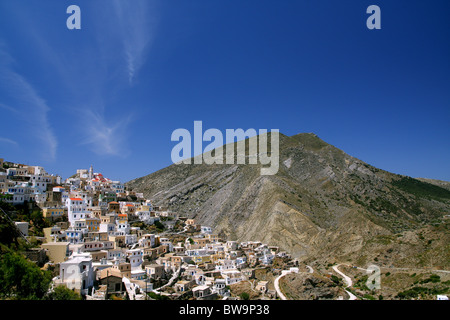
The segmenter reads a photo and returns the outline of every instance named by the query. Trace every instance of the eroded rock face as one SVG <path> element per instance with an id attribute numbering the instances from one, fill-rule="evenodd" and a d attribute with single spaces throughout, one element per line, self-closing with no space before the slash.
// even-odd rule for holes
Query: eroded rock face
<path id="1" fill-rule="evenodd" d="M 321 276 L 304 273 L 295 274 L 294 272 L 281 278 L 280 283 L 281 289 L 285 295 L 291 299 L 298 300 L 336 300 L 340 297 L 345 297 L 346 295 L 345 291 L 331 280 Z"/>

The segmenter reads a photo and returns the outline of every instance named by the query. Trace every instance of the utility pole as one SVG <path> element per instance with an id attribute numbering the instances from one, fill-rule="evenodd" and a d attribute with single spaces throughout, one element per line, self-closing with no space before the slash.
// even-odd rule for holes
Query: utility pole
<path id="1" fill-rule="evenodd" d="M 105 299 L 106 301 L 108 298 L 108 293 L 109 279 L 109 271 L 107 268 L 107 285 Z"/>

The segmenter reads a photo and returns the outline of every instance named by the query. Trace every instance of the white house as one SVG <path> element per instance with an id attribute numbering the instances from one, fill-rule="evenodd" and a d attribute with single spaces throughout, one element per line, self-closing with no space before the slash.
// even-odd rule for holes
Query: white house
<path id="1" fill-rule="evenodd" d="M 66 201 L 66 206 L 68 210 L 68 218 L 69 222 L 73 227 L 75 223 L 75 221 L 82 219 L 85 219 L 87 214 L 87 207 L 85 202 L 80 198 L 68 198 Z"/>
<path id="2" fill-rule="evenodd" d="M 141 221 L 145 222 L 151 219 L 150 211 L 138 211 L 134 214 L 138 217 L 138 219 Z"/>
<path id="3" fill-rule="evenodd" d="M 237 268 L 241 268 L 246 264 L 247 260 L 246 256 L 240 256 L 242 257 L 238 257 L 235 259 L 236 265 Z"/>
<path id="4" fill-rule="evenodd" d="M 227 271 L 222 271 L 221 274 L 222 276 L 225 280 L 226 285 L 229 285 L 240 282 L 241 281 L 244 279 L 242 274 L 240 271 L 236 270 L 225 270 Z"/>
<path id="5" fill-rule="evenodd" d="M 171 241 L 167 238 L 160 238 L 160 244 L 163 245 L 168 245 L 169 247 L 169 252 L 173 252 L 173 245 Z"/>
<path id="6" fill-rule="evenodd" d="M 15 186 L 9 188 L 7 193 L 11 195 L 12 196 L 10 199 L 6 199 L 6 202 L 9 202 L 15 204 L 23 204 L 25 200 L 25 188 L 21 186 Z"/>
<path id="7" fill-rule="evenodd" d="M 216 265 L 215 269 L 219 271 L 232 270 L 237 268 L 236 264 L 236 260 L 233 260 L 219 259 L 216 264 Z"/>
<path id="8" fill-rule="evenodd" d="M 82 230 L 76 230 L 76 229 L 72 227 L 64 231 L 66 241 L 72 244 L 78 244 L 83 242 L 83 239 L 84 235 L 86 232 Z"/>
<path id="9" fill-rule="evenodd" d="M 81 184 L 81 180 L 78 178 L 69 178 L 67 179 L 66 180 L 66 184 L 70 185 L 70 189 L 73 190 L 74 190 L 79 188 Z"/>
<path id="10" fill-rule="evenodd" d="M 127 257 L 131 266 L 132 269 L 135 268 L 139 267 L 142 264 L 143 260 L 143 250 L 141 249 L 132 249 L 127 251 Z"/>
<path id="11" fill-rule="evenodd" d="M 214 286 L 213 284 L 212 291 L 214 293 L 216 293 L 220 295 L 224 295 L 226 291 L 226 280 L 224 279 L 215 279 Z"/>
<path id="12" fill-rule="evenodd" d="M 33 195 L 35 202 L 40 203 L 44 203 L 46 201 L 47 197 L 46 193 L 43 192 L 39 192 L 37 189 Z"/>
<path id="13" fill-rule="evenodd" d="M 84 202 L 86 205 L 86 207 L 92 207 L 93 205 L 93 198 L 88 192 L 82 191 L 72 191 L 70 195 L 70 198 L 81 198 Z"/>
<path id="14" fill-rule="evenodd" d="M 212 228 L 207 226 L 201 226 L 201 233 L 206 234 L 211 234 L 212 232 Z"/>
<path id="15" fill-rule="evenodd" d="M 154 247 L 155 245 L 155 235 L 153 234 L 144 234 L 140 240 L 139 238 L 139 246 L 142 247 Z"/>
<path id="16" fill-rule="evenodd" d="M 260 263 L 262 263 L 264 265 L 270 265 L 272 262 L 274 258 L 274 255 L 269 255 L 265 254 L 265 255 L 259 258 Z"/>
<path id="17" fill-rule="evenodd" d="M 9 168 L 5 171 L 7 171 L 7 175 L 9 176 L 13 176 L 17 175 L 17 168 Z"/>
<path id="18" fill-rule="evenodd" d="M 115 193 L 123 193 L 124 191 L 124 184 L 120 183 L 120 181 L 112 181 L 111 188 Z"/>
<path id="19" fill-rule="evenodd" d="M 35 175 L 30 175 L 30 180 L 32 188 L 39 191 L 39 193 L 45 193 L 47 189 L 47 184 L 51 182 L 51 178 L 47 176 L 37 175 L 39 174 L 33 174 Z"/>
<path id="20" fill-rule="evenodd" d="M 131 270 L 131 279 L 136 280 L 142 280 L 146 279 L 147 273 L 146 275 L 146 271 L 142 269 L 137 268 L 133 270 Z"/>
<path id="21" fill-rule="evenodd" d="M 125 261 L 125 256 L 126 256 L 124 252 L 120 249 L 109 249 L 111 250 L 107 250 L 107 260 L 121 260 Z"/>
<path id="22" fill-rule="evenodd" d="M 136 243 L 137 243 L 137 235 L 135 234 L 126 234 L 125 237 L 125 244 L 128 245 L 132 245 Z"/>
<path id="23" fill-rule="evenodd" d="M 100 223 L 99 228 L 99 232 L 103 233 L 104 232 L 108 233 L 108 235 L 114 235 L 115 231 L 116 224 L 112 223 Z"/>
<path id="24" fill-rule="evenodd" d="M 60 274 L 59 279 L 54 283 L 57 285 L 63 284 L 70 289 L 74 289 L 84 295 L 88 294 L 88 289 L 93 287 L 95 276 L 91 255 L 87 254 L 73 254 L 69 260 L 60 263 Z"/>
<path id="25" fill-rule="evenodd" d="M 43 167 L 39 166 L 30 166 L 33 168 L 34 172 L 34 174 L 39 176 L 48 175 L 48 174 Z"/>

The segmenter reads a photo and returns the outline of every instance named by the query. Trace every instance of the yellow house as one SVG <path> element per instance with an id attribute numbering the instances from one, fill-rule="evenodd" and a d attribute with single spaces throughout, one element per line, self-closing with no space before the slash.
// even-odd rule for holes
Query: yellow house
<path id="1" fill-rule="evenodd" d="M 46 207 L 42 209 L 43 217 L 46 218 L 50 218 L 55 219 L 64 216 L 64 208 L 58 208 Z"/>
<path id="2" fill-rule="evenodd" d="M 210 255 L 207 255 L 203 256 L 193 256 L 191 257 L 192 261 L 196 264 L 203 264 L 201 263 L 211 262 L 211 257 Z"/>
<path id="3" fill-rule="evenodd" d="M 41 248 L 45 249 L 46 253 L 50 260 L 57 264 L 66 261 L 69 255 L 69 242 L 49 242 L 41 245 Z"/>
<path id="4" fill-rule="evenodd" d="M 99 275 L 99 279 L 102 279 L 106 277 L 114 275 L 120 278 L 125 277 L 130 278 L 131 276 L 131 267 L 130 263 L 121 263 L 105 269 L 100 270 Z"/>
<path id="5" fill-rule="evenodd" d="M 86 226 L 90 232 L 98 232 L 101 220 L 98 218 L 87 218 L 85 219 L 86 223 Z"/>
<path id="6" fill-rule="evenodd" d="M 141 206 L 140 204 L 139 210 L 142 211 L 150 211 L 150 207 L 151 209 L 150 205 L 146 205 L 142 204 Z"/>
<path id="7" fill-rule="evenodd" d="M 209 243 L 210 243 L 210 239 L 206 238 L 196 238 L 195 240 L 194 238 L 194 243 L 199 245 L 204 246 Z"/>
<path id="8" fill-rule="evenodd" d="M 176 266 L 177 268 L 180 267 L 183 261 L 182 257 L 180 256 L 172 256 L 171 258 L 171 262 L 172 266 Z"/>
<path id="9" fill-rule="evenodd" d="M 219 242 L 221 240 L 219 236 L 216 234 L 208 234 L 207 237 L 212 243 Z"/>
<path id="10" fill-rule="evenodd" d="M 126 224 L 128 221 L 128 215 L 126 214 L 118 214 L 117 220 L 119 224 Z"/>
<path id="11" fill-rule="evenodd" d="M 214 262 L 215 262 L 221 259 L 224 259 L 224 254 L 223 252 L 219 252 L 217 253 L 212 255 L 211 257 L 211 261 Z"/>
<path id="12" fill-rule="evenodd" d="M 122 235 L 118 236 L 111 236 L 110 235 L 109 240 L 114 242 L 114 249 L 115 249 L 126 246 L 125 245 L 125 236 Z"/>

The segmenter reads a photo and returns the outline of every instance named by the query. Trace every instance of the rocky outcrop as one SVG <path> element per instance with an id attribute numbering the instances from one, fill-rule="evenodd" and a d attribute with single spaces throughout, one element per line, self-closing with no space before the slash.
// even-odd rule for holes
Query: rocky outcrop
<path id="1" fill-rule="evenodd" d="M 342 299 L 346 299 L 346 295 L 345 290 L 330 279 L 316 274 L 315 275 L 307 273 L 290 273 L 281 278 L 280 285 L 281 290 L 286 297 L 293 300 L 336 300 L 342 297 Z"/>

